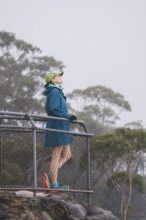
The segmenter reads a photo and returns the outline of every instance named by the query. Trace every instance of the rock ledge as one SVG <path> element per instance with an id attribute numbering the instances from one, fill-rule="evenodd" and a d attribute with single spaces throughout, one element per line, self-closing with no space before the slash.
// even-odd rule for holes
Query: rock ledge
<path id="1" fill-rule="evenodd" d="M 19 191 L 14 193 L 6 192 L 0 193 L 0 219 L 3 220 L 24 220 L 22 219 L 29 220 L 119 220 L 110 212 L 95 206 L 90 206 L 84 203 L 80 203 L 72 197 L 65 193 L 37 193 L 37 199 L 32 198 L 32 192 L 24 191 Z"/>

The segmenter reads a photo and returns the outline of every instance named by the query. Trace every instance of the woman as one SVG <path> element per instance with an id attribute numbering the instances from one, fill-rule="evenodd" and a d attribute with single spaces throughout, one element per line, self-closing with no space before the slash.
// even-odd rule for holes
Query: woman
<path id="1" fill-rule="evenodd" d="M 56 189 L 60 188 L 64 189 L 68 189 L 68 186 L 63 186 L 57 182 L 58 171 L 66 161 L 67 161 L 71 158 L 71 154 L 70 145 L 73 141 L 73 136 L 70 134 L 61 133 L 57 132 L 47 131 L 45 132 L 44 141 L 44 146 L 47 147 L 52 147 L 52 157 L 50 165 L 50 173 L 46 174 L 45 172 L 42 176 L 43 180 L 43 185 L 44 187 L 48 187 Z M 46 103 L 45 108 L 48 115 L 48 116 L 52 116 L 57 117 L 66 118 L 70 120 L 77 120 L 76 116 L 72 115 L 72 116 L 69 115 L 66 103 L 66 98 L 63 92 L 63 88 L 61 86 L 62 82 L 62 78 L 63 72 L 51 72 L 46 75 L 46 82 L 44 94 L 46 97 Z M 70 124 L 68 121 L 54 120 L 49 119 L 47 122 L 46 128 L 48 128 L 60 130 L 70 131 Z"/>

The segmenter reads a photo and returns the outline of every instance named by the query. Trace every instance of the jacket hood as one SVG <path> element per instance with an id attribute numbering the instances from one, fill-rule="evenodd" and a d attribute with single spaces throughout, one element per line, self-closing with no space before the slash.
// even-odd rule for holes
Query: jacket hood
<path id="1" fill-rule="evenodd" d="M 49 92 L 53 89 L 54 89 L 54 87 L 50 87 L 48 86 L 43 92 L 44 96 L 47 96 Z"/>
<path id="2" fill-rule="evenodd" d="M 58 88 L 56 89 L 62 90 L 63 88 L 62 87 L 58 87 L 50 85 L 51 86 L 46 87 L 46 88 L 43 92 L 44 96 L 47 96 L 49 92 L 53 89 Z"/>

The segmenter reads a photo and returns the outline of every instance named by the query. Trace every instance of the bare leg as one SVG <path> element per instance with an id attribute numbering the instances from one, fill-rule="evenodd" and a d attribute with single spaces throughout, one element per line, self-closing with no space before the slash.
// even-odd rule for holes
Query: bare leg
<path id="1" fill-rule="evenodd" d="M 52 159 L 50 165 L 50 173 L 52 181 L 52 185 L 53 184 L 57 182 L 57 178 L 59 166 L 60 159 L 62 150 L 62 146 L 58 147 L 54 147 L 52 150 Z"/>
<path id="2" fill-rule="evenodd" d="M 59 163 L 59 168 L 61 168 L 64 163 L 68 161 L 71 157 L 71 153 L 70 146 L 68 145 L 64 145 L 66 146 L 63 146 L 61 154 L 61 157 Z"/>
<path id="3" fill-rule="evenodd" d="M 50 176 L 51 174 L 52 184 L 53 184 L 57 182 L 58 171 L 61 166 L 67 161 L 71 158 L 71 154 L 70 147 L 69 145 L 65 145 L 65 146 L 56 147 L 52 149 L 52 159 L 50 165 Z"/>

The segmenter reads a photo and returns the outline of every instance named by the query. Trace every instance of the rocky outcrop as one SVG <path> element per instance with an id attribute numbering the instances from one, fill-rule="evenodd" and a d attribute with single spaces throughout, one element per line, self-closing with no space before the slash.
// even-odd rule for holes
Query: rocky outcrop
<path id="1" fill-rule="evenodd" d="M 0 198 L 0 219 L 3 220 L 59 220 L 119 220 L 109 211 L 107 211 L 95 206 L 90 206 L 86 204 L 82 204 L 78 202 L 67 194 L 65 193 L 37 193 L 37 198 L 33 199 L 31 192 L 25 191 L 20 191 L 15 193 L 1 193 Z"/>

